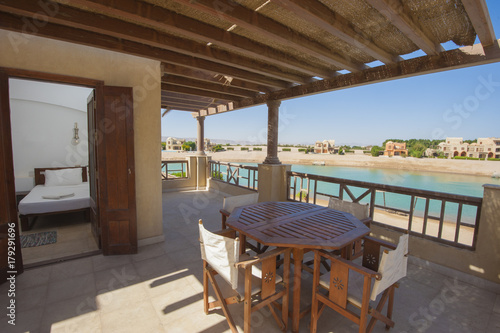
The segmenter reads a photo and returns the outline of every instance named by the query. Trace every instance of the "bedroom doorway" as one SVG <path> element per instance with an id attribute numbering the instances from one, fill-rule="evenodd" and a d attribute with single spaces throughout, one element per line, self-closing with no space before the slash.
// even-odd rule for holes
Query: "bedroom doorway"
<path id="1" fill-rule="evenodd" d="M 25 265 L 54 261 L 69 257 L 95 253 L 99 251 L 99 244 L 92 232 L 89 213 L 79 211 L 71 205 L 71 201 L 83 200 L 74 196 L 75 187 L 78 192 L 81 187 L 86 188 L 88 198 L 90 182 L 86 181 L 68 186 L 56 186 L 48 188 L 34 181 L 34 168 L 51 168 L 84 167 L 88 170 L 89 160 L 87 97 L 93 93 L 93 88 L 49 82 L 44 82 L 25 79 L 9 78 L 9 91 L 16 198 L 19 214 L 30 214 L 28 226 L 24 226 L 21 235 L 22 252 Z M 73 197 L 65 199 L 43 198 L 33 198 L 34 187 L 54 192 L 72 192 Z M 67 213 L 51 214 L 51 212 L 69 211 Z M 33 190 L 32 194 L 25 196 Z"/>
<path id="2" fill-rule="evenodd" d="M 0 150 L 0 195 L 4 199 L 0 201 L 0 283 L 6 282 L 7 274 L 21 274 L 24 268 L 22 250 L 20 243 L 20 226 L 17 210 L 10 114 L 9 79 L 13 78 L 92 88 L 95 102 L 87 105 L 94 120 L 88 121 L 89 137 L 89 144 L 94 150 L 94 161 L 90 157 L 88 163 L 95 176 L 90 175 L 89 179 L 95 190 L 90 197 L 91 205 L 90 221 L 96 242 L 100 245 L 101 253 L 105 255 L 132 254 L 137 253 L 137 222 L 135 180 L 134 127 L 133 89 L 129 87 L 105 86 L 103 81 L 71 76 L 0 67 Z M 68 253 L 63 253 L 63 259 L 54 259 L 36 265 L 69 259 Z M 15 263 L 11 265 L 11 243 L 15 254 Z M 11 224 L 14 232 L 11 240 Z M 27 137 L 34 138 L 30 132 Z"/>

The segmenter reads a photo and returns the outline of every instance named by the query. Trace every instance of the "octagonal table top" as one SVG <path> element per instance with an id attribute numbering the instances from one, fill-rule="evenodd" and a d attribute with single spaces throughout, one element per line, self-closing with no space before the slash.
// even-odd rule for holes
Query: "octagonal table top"
<path id="1" fill-rule="evenodd" d="M 226 222 L 229 227 L 265 245 L 284 247 L 293 247 L 313 249 L 340 249 L 368 234 L 371 230 L 351 214 L 330 208 L 302 202 L 290 202 L 264 202 L 235 208 Z"/>

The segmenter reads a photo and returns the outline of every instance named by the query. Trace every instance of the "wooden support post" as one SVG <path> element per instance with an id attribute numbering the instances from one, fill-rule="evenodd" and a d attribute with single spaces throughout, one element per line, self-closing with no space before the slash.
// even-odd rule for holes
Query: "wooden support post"
<path id="1" fill-rule="evenodd" d="M 204 148 L 204 123 L 205 117 L 203 116 L 199 116 L 195 117 L 197 120 L 197 147 L 197 155 L 205 155 Z"/>
<path id="2" fill-rule="evenodd" d="M 276 100 L 272 100 L 267 102 L 268 108 L 268 131 L 267 152 L 267 156 L 263 163 L 266 164 L 281 164 L 278 158 L 278 136 L 279 114 L 279 108 L 281 101 Z"/>

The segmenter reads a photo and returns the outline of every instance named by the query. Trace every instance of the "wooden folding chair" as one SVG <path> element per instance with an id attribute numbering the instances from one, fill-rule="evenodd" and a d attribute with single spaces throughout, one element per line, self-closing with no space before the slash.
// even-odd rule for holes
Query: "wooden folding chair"
<path id="1" fill-rule="evenodd" d="M 224 197 L 223 202 L 223 207 L 220 211 L 222 218 L 222 229 L 227 229 L 226 223 L 227 217 L 229 217 L 233 210 L 237 207 L 249 205 L 254 204 L 258 202 L 258 193 L 250 193 L 252 194 L 240 195 L 236 196 Z M 268 248 L 267 246 L 263 246 L 259 243 L 257 241 L 255 245 L 245 240 L 245 248 L 249 248 L 258 254 L 265 252 Z M 244 248 L 242 248 L 240 252 L 244 252 Z"/>
<path id="2" fill-rule="evenodd" d="M 235 232 L 229 228 L 216 233 L 206 231 L 201 220 L 199 225 L 201 252 L 203 263 L 204 310 L 207 315 L 213 308 L 221 308 L 232 331 L 236 333 L 237 329 L 228 309 L 228 305 L 236 303 L 244 302 L 244 332 L 251 332 L 251 313 L 267 306 L 281 329 L 285 332 L 287 328 L 288 316 L 289 283 L 290 249 L 278 248 L 260 255 L 252 256 L 245 254 L 240 255 L 239 246 L 239 239 L 235 237 Z M 284 254 L 283 276 L 278 275 L 276 271 L 277 256 Z M 209 281 L 215 293 L 216 300 L 209 303 L 208 294 L 208 285 Z M 225 295 L 224 287 L 228 287 L 232 290 L 228 290 L 231 295 Z M 281 317 L 277 314 L 276 310 L 281 311 Z M 215 279 L 217 274 L 223 279 Z M 276 302 L 281 298 L 281 303 Z"/>
<path id="3" fill-rule="evenodd" d="M 372 332 L 377 319 L 386 324 L 387 329 L 395 326 L 392 317 L 394 301 L 394 293 L 398 280 L 406 276 L 408 245 L 408 234 L 401 236 L 397 247 L 390 243 L 378 240 L 371 237 L 365 237 L 365 248 L 363 254 L 363 266 L 336 256 L 321 250 L 315 250 L 312 305 L 311 312 L 311 332 L 316 332 L 318 320 L 326 305 L 327 306 L 359 325 L 359 332 Z M 331 262 L 331 269 L 329 273 L 320 275 L 320 261 L 322 256 Z M 374 307 L 370 306 L 370 301 L 374 302 L 380 293 L 383 293 L 378 304 Z M 383 307 L 388 300 L 387 315 L 382 314 Z M 391 249 L 384 251 L 380 260 L 380 252 L 381 246 Z M 372 289 L 372 278 L 375 282 Z M 373 317 L 368 323 L 369 316 Z M 327 292 L 322 292 L 323 287 Z"/>
<path id="4" fill-rule="evenodd" d="M 258 202 L 258 192 L 254 193 L 236 196 L 224 197 L 223 202 L 223 206 L 220 212 L 222 216 L 222 229 L 226 229 L 226 221 L 229 216 L 234 209 L 234 208 L 242 206 L 254 204 Z"/>
<path id="5" fill-rule="evenodd" d="M 370 228 L 372 220 L 370 216 L 370 211 L 369 204 L 363 204 L 355 202 L 351 202 L 331 197 L 329 201 L 328 207 L 331 208 L 349 213 L 361 221 L 369 228 Z M 347 259 L 354 259 L 359 257 L 363 254 L 362 241 L 360 240 L 355 241 L 352 247 L 352 252 L 348 251 L 346 254 Z"/>

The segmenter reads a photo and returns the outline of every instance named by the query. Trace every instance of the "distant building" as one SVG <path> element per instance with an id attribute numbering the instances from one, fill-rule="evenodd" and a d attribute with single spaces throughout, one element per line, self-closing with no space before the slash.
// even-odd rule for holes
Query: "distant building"
<path id="1" fill-rule="evenodd" d="M 469 145 L 468 156 L 470 157 L 483 158 L 500 158 L 500 138 L 478 138 L 477 143 L 473 143 Z"/>
<path id="2" fill-rule="evenodd" d="M 395 156 L 406 156 L 408 155 L 408 151 L 406 148 L 406 143 L 404 143 L 388 141 L 385 148 L 384 152 L 384 156 L 390 156 L 388 157 Z"/>
<path id="3" fill-rule="evenodd" d="M 213 144 L 212 144 L 210 139 L 206 138 L 204 140 L 204 150 L 208 151 L 212 150 L 210 149 L 215 145 Z M 197 146 L 198 144 L 197 139 L 195 142 Z"/>
<path id="4" fill-rule="evenodd" d="M 463 138 L 457 137 L 449 137 L 451 138 L 446 138 L 446 141 L 439 144 L 439 150 L 443 152 L 444 156 L 445 156 L 449 158 L 457 156 L 463 156 L 463 157 L 467 156 L 467 153 L 469 144 L 463 142 Z"/>
<path id="5" fill-rule="evenodd" d="M 325 140 L 321 141 L 316 141 L 314 149 L 314 152 L 317 153 L 328 154 L 328 153 L 332 154 L 338 152 L 338 149 L 335 148 L 335 140 Z"/>
<path id="6" fill-rule="evenodd" d="M 443 152 L 444 156 L 450 158 L 459 156 L 464 157 L 478 158 L 482 159 L 487 158 L 500 158 L 500 138 L 478 138 L 476 143 L 469 144 L 463 142 L 463 138 L 446 138 L 446 141 L 439 144 L 439 151 Z"/>
<path id="7" fill-rule="evenodd" d="M 167 151 L 178 150 L 182 150 L 182 145 L 187 141 L 184 139 L 179 139 L 171 137 L 168 137 L 166 141 L 166 149 Z"/>

